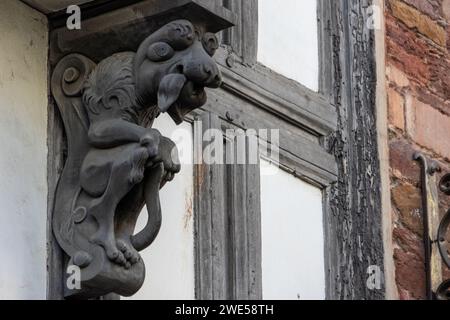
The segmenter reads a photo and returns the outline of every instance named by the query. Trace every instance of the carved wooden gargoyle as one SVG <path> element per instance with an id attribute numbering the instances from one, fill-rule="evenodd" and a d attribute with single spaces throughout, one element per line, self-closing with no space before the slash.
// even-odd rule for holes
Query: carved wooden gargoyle
<path id="1" fill-rule="evenodd" d="M 166 25 L 148 37 L 140 46 L 136 53 L 130 52 L 117 53 L 96 64 L 85 56 L 74 54 L 64 57 L 57 65 L 52 76 L 52 93 L 63 119 L 68 147 L 67 160 L 57 188 L 53 219 L 53 231 L 58 242 L 69 258 L 67 266 L 78 266 L 81 271 L 81 289 L 66 289 L 65 296 L 76 298 L 92 298 L 111 293 L 129 296 L 137 292 L 142 285 L 145 277 L 145 266 L 138 252 L 149 246 L 158 234 L 161 224 L 161 213 L 158 190 L 180 170 L 175 144 L 151 127 L 154 119 L 162 112 L 167 112 L 177 124 L 181 123 L 185 114 L 205 104 L 206 98 L 205 87 L 216 88 L 221 84 L 221 76 L 218 68 L 212 57 L 218 47 L 216 35 L 198 30 L 187 20 L 177 20 Z M 149 215 L 146 227 L 139 234 L 134 234 L 135 224 L 145 203 Z"/>

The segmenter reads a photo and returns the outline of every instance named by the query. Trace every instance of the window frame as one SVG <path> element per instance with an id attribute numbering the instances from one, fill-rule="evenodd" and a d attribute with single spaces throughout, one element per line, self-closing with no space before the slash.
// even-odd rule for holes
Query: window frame
<path id="1" fill-rule="evenodd" d="M 261 253 L 261 228 L 259 180 L 259 164 L 246 165 L 234 164 L 227 165 L 202 163 L 195 166 L 194 173 L 194 212 L 195 226 L 196 298 L 202 300 L 222 299 L 255 300 L 262 300 Z M 227 129 L 240 129 L 212 112 L 206 111 L 196 111 L 194 115 L 194 140 L 202 137 L 205 131 L 211 129 L 218 129 L 225 135 Z M 196 141 L 194 154 L 203 151 L 208 142 L 202 141 Z"/>
<path id="2" fill-rule="evenodd" d="M 213 93 L 208 104 L 204 109 L 225 122 L 236 124 L 240 127 L 257 129 L 262 122 L 268 128 L 275 124 L 282 130 L 304 132 L 305 136 L 295 135 L 280 137 L 280 168 L 323 190 L 324 218 L 324 243 L 326 290 L 326 299 L 384 299 L 384 287 L 379 290 L 371 291 L 366 287 L 366 267 L 376 264 L 383 270 L 382 216 L 381 211 L 380 180 L 375 113 L 375 101 L 376 83 L 373 79 L 375 61 L 374 30 L 363 28 L 361 21 L 367 21 L 372 1 L 318 0 L 319 92 L 314 92 L 301 84 L 276 73 L 257 62 L 257 0 L 227 0 L 227 5 L 238 17 L 239 25 L 222 38 L 228 40 L 221 46 L 216 57 L 224 77 L 223 89 Z M 215 297 L 254 299 L 255 294 L 248 291 L 242 295 L 229 295 L 213 282 L 197 284 L 205 287 L 212 295 L 200 293 L 197 297 L 201 299 Z M 372 180 L 363 184 L 369 187 L 363 190 L 354 190 L 354 182 L 367 180 L 369 175 Z M 246 233 L 260 234 L 253 239 L 261 239 L 260 222 L 247 230 Z M 262 297 L 262 276 L 259 269 L 257 292 L 256 297 Z M 211 269 L 219 275 L 224 273 L 223 264 Z M 198 203 L 215 200 L 202 193 Z M 201 238 L 201 246 L 214 247 L 213 243 Z M 259 181 L 253 186 L 246 186 L 250 189 L 259 188 Z M 349 221 L 355 223 L 356 229 L 348 225 Z M 243 265 L 253 265 L 249 258 Z M 264 116 L 258 118 L 258 112 L 266 112 Z M 202 228 L 201 214 L 197 225 Z M 200 267 L 198 271 L 199 278 L 204 270 Z M 257 243 L 256 249 L 261 251 L 261 243 Z M 366 90 L 366 96 L 361 96 L 362 89 Z M 364 136 L 358 137 L 354 132 L 359 132 Z M 372 154 L 371 159 L 366 158 L 368 153 Z M 257 208 L 260 217 L 260 203 Z M 246 250 L 254 249 L 249 245 Z"/>
<path id="3" fill-rule="evenodd" d="M 336 159 L 324 148 L 327 139 L 337 128 L 337 114 L 334 106 L 323 92 L 315 92 L 295 81 L 276 73 L 257 62 L 257 43 L 258 31 L 257 0 L 228 0 L 229 7 L 238 17 L 239 24 L 221 38 L 226 42 L 219 49 L 215 56 L 224 77 L 222 89 L 208 93 L 209 100 L 200 117 L 203 129 L 212 128 L 223 130 L 231 126 L 242 129 L 281 129 L 279 164 L 282 169 L 322 190 L 324 195 L 324 208 L 328 201 L 328 190 L 337 179 Z M 196 183 L 195 206 L 197 235 L 196 240 L 196 295 L 197 299 L 262 299 L 261 232 L 261 215 L 259 165 L 200 165 L 196 171 L 195 178 L 203 181 Z M 231 186 L 226 184 L 229 178 L 224 172 L 231 172 L 232 178 L 237 171 L 241 179 L 235 179 Z M 252 194 L 252 202 L 244 201 L 242 194 Z M 323 39 L 322 25 L 319 21 L 319 39 Z M 323 10 L 320 4 L 317 11 L 322 18 Z M 321 54 L 321 62 L 330 60 Z M 321 69 L 320 75 L 326 77 L 326 73 Z M 327 297 L 330 286 L 327 280 Z M 234 191 L 226 193 L 226 187 Z M 328 212 L 324 209 L 324 221 Z M 238 230 L 232 228 L 240 226 Z"/>

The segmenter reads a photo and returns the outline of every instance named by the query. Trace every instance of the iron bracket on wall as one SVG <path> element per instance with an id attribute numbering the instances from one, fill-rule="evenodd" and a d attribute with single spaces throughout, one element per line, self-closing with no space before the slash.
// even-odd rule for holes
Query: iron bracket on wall
<path id="1" fill-rule="evenodd" d="M 450 208 L 444 216 L 441 221 L 438 228 L 437 241 L 438 248 L 446 267 L 450 269 L 450 254 L 448 244 L 448 239 L 447 237 L 450 226 Z M 450 300 L 450 279 L 447 279 L 440 285 L 436 293 L 438 299 L 443 300 Z M 441 178 L 439 185 L 441 191 L 446 195 L 450 196 L 450 174 L 446 174 Z"/>
<path id="2" fill-rule="evenodd" d="M 414 160 L 420 162 L 421 166 L 423 221 L 424 230 L 423 236 L 425 252 L 426 284 L 427 295 L 428 299 L 450 300 L 450 279 L 443 281 L 442 275 L 443 261 L 450 269 L 450 258 L 446 248 L 446 235 L 450 222 L 450 209 L 441 221 L 439 210 L 439 202 L 437 178 L 437 174 L 441 169 L 436 161 L 431 161 L 424 155 L 420 153 L 414 153 Z M 443 177 L 439 183 L 440 190 L 450 196 L 450 173 Z"/>

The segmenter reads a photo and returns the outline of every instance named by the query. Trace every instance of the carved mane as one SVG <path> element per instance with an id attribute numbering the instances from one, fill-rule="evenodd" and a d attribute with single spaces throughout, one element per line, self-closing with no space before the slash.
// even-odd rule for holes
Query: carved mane
<path id="1" fill-rule="evenodd" d="M 113 109 L 117 107 L 117 103 L 120 107 L 121 116 L 124 120 L 139 124 L 146 122 L 151 121 L 158 116 L 160 110 L 155 106 L 151 106 L 146 108 L 138 103 L 133 72 L 133 66 L 135 55 L 133 52 L 123 52 L 112 55 L 99 63 L 88 78 L 84 86 L 83 95 L 83 102 L 87 109 L 90 121 L 93 122 L 97 116 L 108 110 L 112 113 L 119 111 Z M 103 110 L 99 110 L 99 106 L 103 106 Z"/>

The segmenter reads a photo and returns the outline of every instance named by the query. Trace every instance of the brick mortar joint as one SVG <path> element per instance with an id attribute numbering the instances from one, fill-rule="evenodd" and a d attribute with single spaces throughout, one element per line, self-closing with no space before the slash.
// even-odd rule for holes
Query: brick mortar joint
<path id="1" fill-rule="evenodd" d="M 392 14 L 392 3 L 395 2 L 399 2 L 406 6 L 410 7 L 411 9 L 415 10 L 420 13 L 429 18 L 429 19 L 438 23 L 444 28 L 448 27 L 450 24 L 450 22 L 447 20 L 450 19 L 446 17 L 442 7 L 440 8 L 439 13 L 435 12 L 434 16 L 429 12 L 418 7 L 411 2 L 403 0 L 387 0 L 386 3 L 387 3 L 386 8 L 386 12 L 391 12 Z M 421 1 L 429 1 L 427 0 L 418 0 Z M 443 7 L 444 3 L 442 3 Z"/>
<path id="2" fill-rule="evenodd" d="M 432 42 L 436 47 L 448 52 L 447 43 L 448 35 L 447 30 L 449 23 L 444 17 L 440 17 L 440 19 L 436 19 L 425 12 L 404 1 L 398 0 L 389 0 L 385 14 L 391 16 L 398 23 L 400 23 L 410 30 L 414 31 L 417 34 L 421 35 L 430 42 Z"/>

